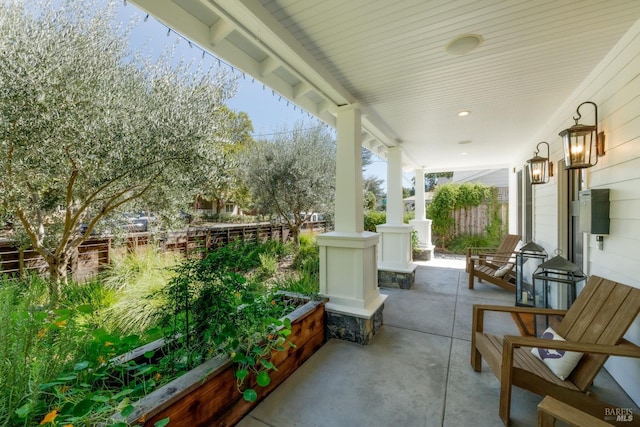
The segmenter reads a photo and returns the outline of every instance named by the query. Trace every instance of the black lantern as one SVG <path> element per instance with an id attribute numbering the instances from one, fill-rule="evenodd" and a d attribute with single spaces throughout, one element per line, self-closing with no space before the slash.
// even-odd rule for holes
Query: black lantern
<path id="1" fill-rule="evenodd" d="M 599 133 L 597 128 L 598 116 L 597 105 L 589 100 L 579 105 L 576 111 L 578 117 L 573 117 L 575 125 L 568 129 L 561 131 L 559 135 L 562 137 L 565 157 L 565 169 L 575 169 L 588 168 L 597 164 L 598 156 L 604 155 L 604 132 Z M 581 106 L 585 104 L 590 104 L 594 107 L 595 117 L 594 125 L 582 125 L 577 122 L 582 117 L 579 111 Z"/>
<path id="2" fill-rule="evenodd" d="M 542 288 L 535 289 L 531 279 L 532 275 L 547 258 L 546 250 L 534 242 L 532 240 L 520 248 L 516 255 L 516 306 L 541 307 L 543 299 L 542 292 Z"/>
<path id="3" fill-rule="evenodd" d="M 538 143 L 533 158 L 526 161 L 529 163 L 529 171 L 530 181 L 532 185 L 539 184 L 543 184 L 548 182 L 550 176 L 553 176 L 553 163 L 549 162 L 549 144 L 545 141 Z M 541 144 L 545 144 L 547 153 L 546 157 L 539 156 L 539 148 Z"/>
<path id="4" fill-rule="evenodd" d="M 541 264 L 533 275 L 533 289 L 542 289 L 542 297 L 541 306 L 547 308 L 564 309 L 568 309 L 572 304 L 576 298 L 578 285 L 585 282 L 587 277 L 578 266 L 557 254 L 555 257 Z M 549 327 L 550 319 L 545 316 L 545 324 Z M 536 329 L 535 333 L 538 333 L 538 324 L 536 321 L 535 325 Z"/>

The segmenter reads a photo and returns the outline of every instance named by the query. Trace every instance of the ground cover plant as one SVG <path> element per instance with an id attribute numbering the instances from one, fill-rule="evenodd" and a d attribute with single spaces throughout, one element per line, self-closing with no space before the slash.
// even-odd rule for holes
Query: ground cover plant
<path id="1" fill-rule="evenodd" d="M 297 280 L 307 280 L 306 289 L 317 290 L 317 283 L 310 284 L 317 275 L 317 255 L 311 238 L 300 246 L 308 249 L 304 254 L 295 256 L 290 245 L 279 242 L 253 243 L 236 243 L 207 254 L 186 259 L 151 251 L 129 254 L 120 259 L 102 280 L 83 284 L 68 283 L 56 308 L 49 306 L 47 281 L 34 277 L 19 280 L 4 278 L 0 284 L 0 338 L 5 345 L 0 346 L 0 389 L 4 395 L 0 402 L 0 426 L 68 425 L 95 426 L 119 412 L 124 418 L 134 410 L 133 401 L 210 357 L 224 353 L 235 362 L 238 389 L 247 401 L 255 400 L 257 392 L 244 384 L 251 378 L 262 388 L 270 383 L 269 373 L 274 367 L 269 360 L 271 354 L 288 346 L 286 339 L 290 332 L 290 324 L 283 316 L 295 309 L 299 301 L 278 291 Z M 127 288 L 136 288 L 150 278 L 165 284 L 147 292 L 138 306 L 133 306 L 126 328 L 105 320 L 124 295 L 128 298 L 134 298 Z M 122 364 L 115 357 L 163 334 L 173 344 L 159 352 L 146 352 L 142 358 Z M 302 271 L 292 270 L 277 280 L 267 279 L 264 264 L 266 258 L 278 260 L 280 271 L 284 260 L 296 261 Z M 144 316 L 139 313 L 147 304 L 155 316 Z M 126 316 L 127 310 L 121 310 L 119 315 Z M 111 425 L 126 425 L 120 421 Z"/>

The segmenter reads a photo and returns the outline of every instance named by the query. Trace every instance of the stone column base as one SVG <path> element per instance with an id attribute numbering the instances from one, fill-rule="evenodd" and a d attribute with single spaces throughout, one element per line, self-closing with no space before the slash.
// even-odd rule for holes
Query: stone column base
<path id="1" fill-rule="evenodd" d="M 332 311 L 329 309 L 326 310 L 326 319 L 325 330 L 327 339 L 334 338 L 357 343 L 367 345 L 383 324 L 383 315 L 384 303 L 369 317 L 361 317 L 341 312 Z"/>
<path id="2" fill-rule="evenodd" d="M 433 247 L 429 249 L 425 249 L 419 248 L 418 249 L 413 251 L 413 257 L 414 261 L 429 261 L 433 259 L 434 259 L 434 247 Z"/>
<path id="3" fill-rule="evenodd" d="M 402 271 L 378 270 L 378 287 L 396 288 L 405 289 L 410 289 L 415 282 L 415 265 L 413 265 L 413 268 L 408 271 Z"/>

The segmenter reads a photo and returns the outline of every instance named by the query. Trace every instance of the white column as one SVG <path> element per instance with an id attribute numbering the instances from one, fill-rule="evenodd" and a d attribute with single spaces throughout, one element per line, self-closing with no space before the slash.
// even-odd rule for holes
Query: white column
<path id="1" fill-rule="evenodd" d="M 387 153 L 387 190 L 386 223 L 376 227 L 376 231 L 381 234 L 381 248 L 378 255 L 378 269 L 380 270 L 404 273 L 412 273 L 416 267 L 412 262 L 411 233 L 413 226 L 403 223 L 404 205 L 402 197 L 402 153 L 399 147 L 390 147 Z"/>
<path id="2" fill-rule="evenodd" d="M 415 220 L 426 220 L 425 203 L 425 190 L 424 169 L 417 169 L 414 171 L 415 177 Z"/>
<path id="3" fill-rule="evenodd" d="M 320 293 L 330 299 L 326 307 L 328 311 L 369 320 L 383 305 L 386 295 L 381 295 L 378 286 L 376 257 L 379 234 L 364 231 L 362 174 L 361 161 L 361 126 L 360 111 L 354 106 L 345 106 L 337 109 L 337 143 L 335 231 L 317 236 L 317 241 L 320 248 Z"/>
<path id="4" fill-rule="evenodd" d="M 360 233 L 364 230 L 363 211 L 363 201 L 361 125 L 360 111 L 352 107 L 344 107 L 338 111 L 337 124 L 336 194 L 335 205 L 335 231 Z"/>
<path id="5" fill-rule="evenodd" d="M 421 254 L 420 259 L 429 260 L 433 258 L 434 246 L 431 241 L 431 220 L 426 219 L 425 196 L 424 169 L 420 168 L 415 170 L 415 219 L 408 222 L 416 229 L 418 240 L 418 247 L 419 251 L 427 253 Z"/>
<path id="6" fill-rule="evenodd" d="M 397 147 L 390 147 L 387 152 L 387 189 L 386 224 L 402 225 L 403 221 L 404 209 L 402 185 L 402 151 Z"/>

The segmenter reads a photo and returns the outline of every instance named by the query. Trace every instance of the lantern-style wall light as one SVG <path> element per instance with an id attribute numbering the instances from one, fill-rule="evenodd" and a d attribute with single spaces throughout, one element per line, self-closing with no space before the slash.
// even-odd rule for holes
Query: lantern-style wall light
<path id="1" fill-rule="evenodd" d="M 549 144 L 545 141 L 538 143 L 533 158 L 526 161 L 529 163 L 529 174 L 531 185 L 542 184 L 549 182 L 549 177 L 553 176 L 553 163 L 549 161 Z M 539 148 L 541 144 L 546 144 L 546 157 L 539 156 Z"/>
<path id="2" fill-rule="evenodd" d="M 588 168 L 597 164 L 598 156 L 604 155 L 604 132 L 598 132 L 597 126 L 598 120 L 598 116 L 597 105 L 593 102 L 587 101 L 580 104 L 576 111 L 577 117 L 574 116 L 575 125 L 560 132 L 563 142 L 566 169 L 577 169 Z M 579 111 L 581 106 L 589 103 L 593 106 L 595 114 L 595 121 L 593 125 L 582 125 L 577 122 L 582 117 Z"/>

